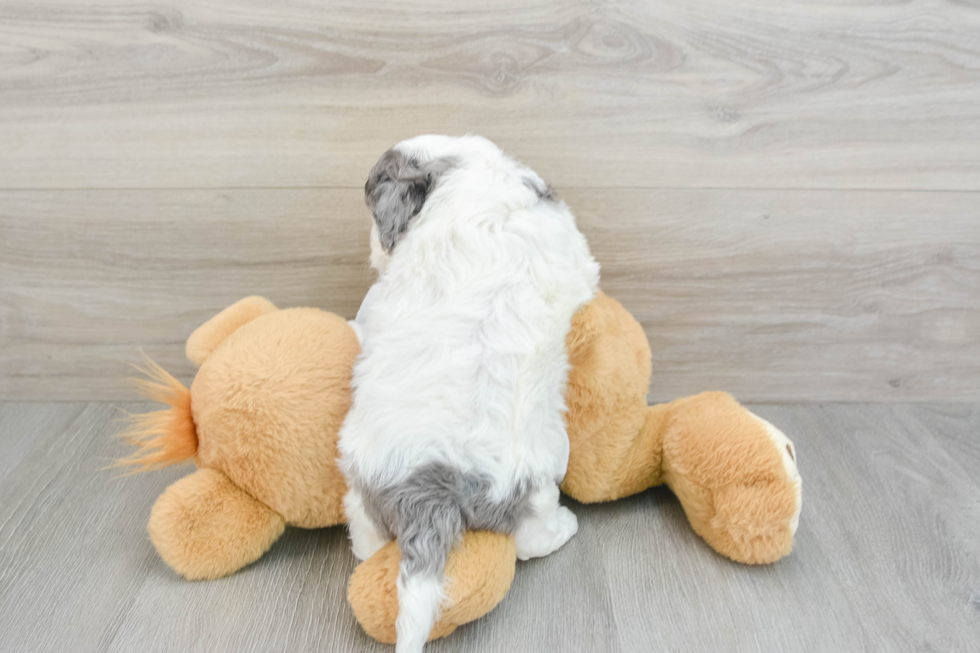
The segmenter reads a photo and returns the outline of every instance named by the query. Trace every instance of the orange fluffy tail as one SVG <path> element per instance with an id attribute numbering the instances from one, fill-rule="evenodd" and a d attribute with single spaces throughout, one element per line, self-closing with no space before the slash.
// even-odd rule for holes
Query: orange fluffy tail
<path id="1" fill-rule="evenodd" d="M 170 408 L 148 413 L 128 416 L 129 426 L 119 435 L 139 449 L 131 455 L 116 461 L 116 466 L 133 466 L 132 473 L 154 470 L 193 458 L 197 454 L 198 440 L 191 410 L 191 397 L 189 389 L 144 354 L 144 364 L 136 368 L 148 378 L 132 379 L 141 394 L 157 402 L 168 404 Z"/>

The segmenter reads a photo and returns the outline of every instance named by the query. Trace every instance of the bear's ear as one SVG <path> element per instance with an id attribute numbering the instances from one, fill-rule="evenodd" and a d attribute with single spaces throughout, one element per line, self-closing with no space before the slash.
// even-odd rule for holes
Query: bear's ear
<path id="1" fill-rule="evenodd" d="M 372 169 L 365 186 L 365 198 L 378 229 L 380 243 L 385 252 L 390 254 L 397 243 L 407 230 L 411 221 L 421 210 L 428 196 L 438 179 L 453 164 L 450 160 L 442 158 L 423 163 L 391 148 L 379 160 Z"/>

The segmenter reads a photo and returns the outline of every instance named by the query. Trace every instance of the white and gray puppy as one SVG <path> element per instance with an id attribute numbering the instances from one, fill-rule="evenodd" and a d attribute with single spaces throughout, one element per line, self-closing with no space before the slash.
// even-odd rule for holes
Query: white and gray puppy
<path id="1" fill-rule="evenodd" d="M 573 315 L 595 295 L 600 271 L 570 211 L 536 173 L 505 155 L 496 145 L 481 137 L 422 136 L 404 141 L 385 153 L 372 170 L 364 191 L 374 217 L 371 262 L 380 275 L 356 318 L 363 346 L 353 374 L 353 403 L 340 433 L 341 464 L 350 488 L 345 501 L 353 552 L 364 560 L 395 537 L 402 553 L 398 582 L 397 652 L 421 651 L 444 599 L 443 574 L 447 554 L 466 528 L 514 533 L 520 559 L 548 555 L 577 532 L 576 516 L 559 504 L 559 485 L 566 472 L 569 448 L 563 417 L 568 364 L 565 341 Z"/>

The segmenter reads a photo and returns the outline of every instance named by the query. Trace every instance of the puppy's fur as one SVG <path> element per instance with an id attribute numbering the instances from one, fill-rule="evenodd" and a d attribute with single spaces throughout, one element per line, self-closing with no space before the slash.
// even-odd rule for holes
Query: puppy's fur
<path id="1" fill-rule="evenodd" d="M 341 464 L 351 487 L 345 501 L 354 553 L 364 560 L 392 537 L 398 540 L 402 555 L 398 584 L 397 652 L 420 651 L 439 612 L 446 555 L 464 529 L 475 528 L 514 533 L 521 559 L 549 554 L 578 530 L 574 514 L 558 505 L 558 486 L 566 471 L 569 447 L 563 420 L 564 392 L 568 369 L 565 340 L 573 314 L 594 296 L 598 283 L 598 269 L 570 211 L 534 172 L 504 155 L 494 144 L 480 137 L 421 136 L 398 144 L 377 162 L 366 185 L 366 200 L 374 215 L 371 262 L 380 274 L 357 318 L 363 349 L 353 371 L 354 402 L 340 433 Z"/>

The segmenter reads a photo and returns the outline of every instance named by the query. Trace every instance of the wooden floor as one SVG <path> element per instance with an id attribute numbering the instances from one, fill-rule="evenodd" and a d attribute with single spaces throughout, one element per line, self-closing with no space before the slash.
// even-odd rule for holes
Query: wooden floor
<path id="1" fill-rule="evenodd" d="M 673 495 L 660 489 L 608 505 L 584 506 L 568 502 L 580 518 L 580 533 L 551 557 L 519 564 L 513 589 L 496 611 L 433 646 L 430 651 L 512 652 L 677 651 L 705 652 L 978 651 L 980 631 L 980 406 L 965 404 L 754 405 L 753 409 L 794 438 L 804 483 L 804 504 L 794 552 L 773 566 L 744 567 L 717 556 L 691 532 Z M 361 632 L 345 600 L 346 582 L 355 564 L 342 529 L 290 530 L 261 561 L 228 579 L 194 583 L 180 580 L 156 557 L 144 527 L 155 497 L 186 468 L 121 479 L 100 469 L 122 446 L 112 436 L 117 409 L 102 403 L 0 403 L 0 611 L 0 650 L 5 652 L 168 651 L 274 652 L 389 651 Z"/>
<path id="2" fill-rule="evenodd" d="M 132 396 L 121 381 L 141 348 L 184 380 L 194 372 L 183 358 L 183 342 L 194 328 L 243 295 L 264 294 L 280 306 L 314 305 L 351 318 L 372 279 L 366 267 L 369 219 L 361 191 L 371 164 L 392 144 L 419 133 L 482 133 L 537 170 L 575 211 L 602 267 L 602 286 L 638 318 L 654 346 L 653 400 L 722 388 L 751 401 L 980 401 L 980 84 L 980 5 L 971 1 L 709 0 L 405 0 L 160 0 L 0 0 L 0 399 L 125 401 Z"/>

